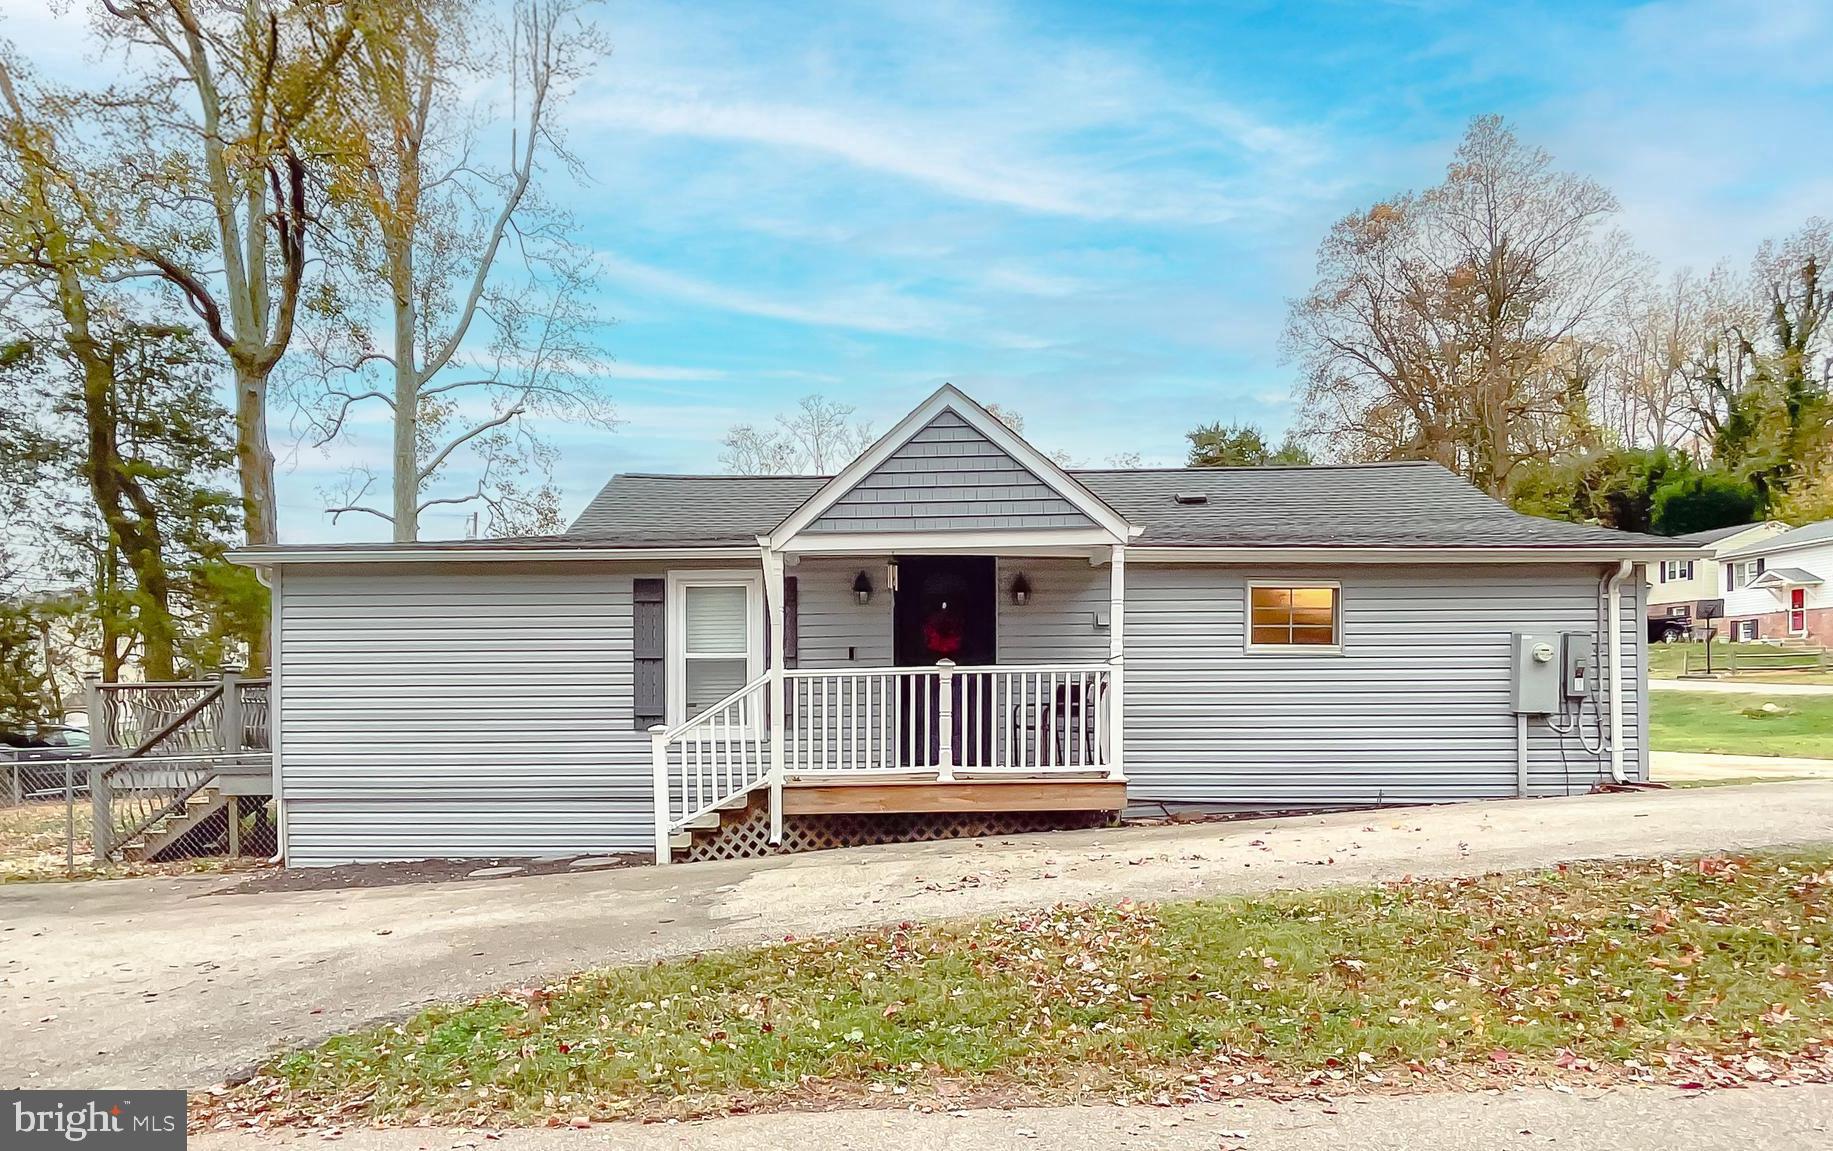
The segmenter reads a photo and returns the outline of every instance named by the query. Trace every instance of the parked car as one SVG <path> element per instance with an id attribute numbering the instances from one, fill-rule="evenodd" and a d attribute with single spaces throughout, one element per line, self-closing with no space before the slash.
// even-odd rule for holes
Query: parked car
<path id="1" fill-rule="evenodd" d="M 65 787 L 65 761 L 86 758 L 90 753 L 89 733 L 83 728 L 60 725 L 34 725 L 12 729 L 0 729 L 0 797 L 7 799 L 24 799 L 62 794 Z M 86 790 L 87 770 L 78 770 L 73 773 L 80 790 Z"/>

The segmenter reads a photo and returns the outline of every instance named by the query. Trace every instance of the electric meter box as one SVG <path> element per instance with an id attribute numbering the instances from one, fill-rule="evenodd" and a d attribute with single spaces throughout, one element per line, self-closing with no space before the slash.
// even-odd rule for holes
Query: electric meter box
<path id="1" fill-rule="evenodd" d="M 1530 715 L 1550 715 L 1558 711 L 1563 669 L 1561 636 L 1518 632 L 1514 634 L 1512 652 L 1512 704 L 1514 713 Z"/>

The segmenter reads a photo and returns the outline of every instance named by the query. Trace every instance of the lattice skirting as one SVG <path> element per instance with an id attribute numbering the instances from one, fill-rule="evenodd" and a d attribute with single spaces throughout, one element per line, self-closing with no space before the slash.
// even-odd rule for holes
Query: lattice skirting
<path id="1" fill-rule="evenodd" d="M 725 813 L 720 828 L 694 831 L 691 846 L 675 856 L 692 862 L 750 858 L 865 845 L 935 841 L 1110 826 L 1119 822 L 1118 811 L 917 813 L 789 815 L 784 820 L 783 843 L 770 846 L 768 805 L 759 797 L 744 810 Z"/>

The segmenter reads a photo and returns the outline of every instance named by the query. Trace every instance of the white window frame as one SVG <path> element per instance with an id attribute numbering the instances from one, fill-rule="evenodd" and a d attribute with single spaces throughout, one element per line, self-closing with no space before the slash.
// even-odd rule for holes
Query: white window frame
<path id="1" fill-rule="evenodd" d="M 1757 641 L 1758 621 L 1751 619 L 1734 620 L 1732 642 L 1753 642 Z M 1746 628 L 1750 634 L 1745 635 Z"/>
<path id="2" fill-rule="evenodd" d="M 1339 581 L 1315 579 L 1267 579 L 1248 580 L 1243 599 L 1243 639 L 1245 652 L 1254 655 L 1289 656 L 1316 655 L 1341 655 L 1343 650 L 1342 636 L 1344 607 L 1342 586 Z M 1327 588 L 1333 591 L 1333 607 L 1332 620 L 1333 642 L 1329 645 L 1289 644 L 1258 644 L 1253 641 L 1253 594 L 1256 589 L 1294 589 L 1299 588 Z"/>
<path id="3" fill-rule="evenodd" d="M 1679 582 L 1683 580 L 1691 580 L 1693 576 L 1692 565 L 1694 561 L 1664 560 L 1662 564 L 1662 575 L 1661 582 Z"/>
<path id="4" fill-rule="evenodd" d="M 741 586 L 746 589 L 746 683 L 756 680 L 764 672 L 762 573 L 754 570 L 699 569 L 667 572 L 665 587 L 666 625 L 667 725 L 673 727 L 687 721 L 685 673 L 688 656 L 685 650 L 687 589 L 691 587 L 718 587 Z"/>

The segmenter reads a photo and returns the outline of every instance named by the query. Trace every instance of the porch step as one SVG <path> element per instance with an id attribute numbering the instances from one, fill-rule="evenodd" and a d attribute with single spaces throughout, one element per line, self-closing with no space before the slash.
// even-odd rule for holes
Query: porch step
<path id="1" fill-rule="evenodd" d="M 226 811 L 227 799 L 217 787 L 209 786 L 201 789 L 186 798 L 180 811 L 169 812 L 148 827 L 134 840 L 121 847 L 122 858 L 130 862 L 159 862 L 166 854 L 173 854 L 183 838 L 219 812 Z"/>

